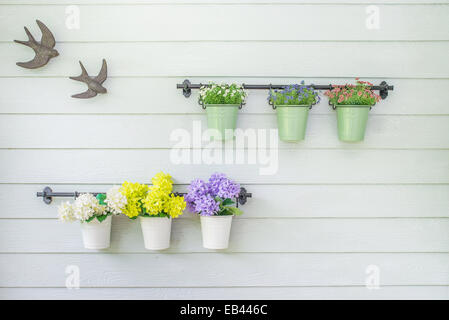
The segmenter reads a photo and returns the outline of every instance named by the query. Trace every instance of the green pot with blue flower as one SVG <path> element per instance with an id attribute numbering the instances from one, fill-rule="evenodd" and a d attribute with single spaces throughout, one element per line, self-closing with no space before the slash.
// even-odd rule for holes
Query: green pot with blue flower
<path id="1" fill-rule="evenodd" d="M 300 85 L 290 85 L 286 86 L 282 89 L 272 89 L 270 90 L 268 99 L 269 103 L 277 112 L 277 120 L 279 136 L 280 140 L 287 142 L 297 142 L 305 139 L 309 111 L 312 107 L 321 100 L 317 92 L 311 87 L 305 86 L 303 81 Z"/>
<path id="2" fill-rule="evenodd" d="M 325 92 L 325 94 L 329 99 L 329 103 L 337 113 L 338 136 L 340 141 L 347 142 L 359 142 L 364 140 L 368 119 L 369 112 L 374 105 L 382 98 L 371 90 L 373 84 L 369 82 L 360 80 L 356 77 L 356 84 L 347 84 L 339 86 L 335 85 L 332 89 Z"/>
<path id="3" fill-rule="evenodd" d="M 245 103 L 246 93 L 242 85 L 232 84 L 220 84 L 211 83 L 208 85 L 201 85 L 199 93 L 199 104 L 206 110 L 208 127 L 214 140 L 229 140 L 234 138 L 234 130 L 235 130 L 239 111 Z"/>

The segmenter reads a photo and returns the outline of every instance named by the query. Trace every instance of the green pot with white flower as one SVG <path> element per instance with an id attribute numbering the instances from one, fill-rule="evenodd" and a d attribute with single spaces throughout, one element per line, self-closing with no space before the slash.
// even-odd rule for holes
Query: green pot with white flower
<path id="1" fill-rule="evenodd" d="M 148 186 L 144 184 L 136 183 L 124 182 L 121 188 L 121 192 L 127 198 L 127 203 L 121 212 L 132 220 L 139 218 L 141 226 L 144 242 L 144 247 L 148 250 L 161 250 L 168 249 L 170 246 L 172 219 L 182 215 L 186 205 L 183 197 L 173 193 L 173 181 L 170 175 L 159 171 L 152 179 L 152 185 Z"/>
<path id="2" fill-rule="evenodd" d="M 82 233 L 83 243 L 85 248 L 95 250 L 110 248 L 110 237 L 111 231 L 112 215 L 118 213 L 111 201 L 111 207 L 108 203 L 107 195 L 103 194 L 99 194 L 95 197 L 93 194 L 85 193 L 77 197 L 73 203 L 67 202 L 62 204 L 58 209 L 59 219 L 63 221 L 80 221 Z"/>
<path id="3" fill-rule="evenodd" d="M 301 85 L 288 85 L 281 89 L 270 89 L 268 100 L 269 102 L 277 112 L 277 117 L 278 131 L 280 140 L 287 142 L 297 142 L 305 139 L 309 110 L 312 106 L 320 101 L 320 98 L 318 94 L 312 87 L 306 87 L 302 81 Z"/>
<path id="4" fill-rule="evenodd" d="M 206 111 L 207 117 L 208 128 L 210 131 L 209 135 L 215 140 L 229 140 L 234 138 L 234 131 L 236 127 L 238 112 L 242 107 L 245 102 L 246 93 L 243 87 L 236 84 L 224 84 L 220 85 L 212 83 L 208 85 L 201 86 L 199 94 L 199 102 Z"/>
<path id="5" fill-rule="evenodd" d="M 341 86 L 334 86 L 332 90 L 330 90 L 325 93 L 329 98 L 329 103 L 336 110 L 337 116 L 338 137 L 340 141 L 347 142 L 359 142 L 364 140 L 368 119 L 369 112 L 374 105 L 380 101 L 380 96 L 371 91 L 372 83 L 360 80 L 356 78 L 356 85 L 348 84 Z"/>

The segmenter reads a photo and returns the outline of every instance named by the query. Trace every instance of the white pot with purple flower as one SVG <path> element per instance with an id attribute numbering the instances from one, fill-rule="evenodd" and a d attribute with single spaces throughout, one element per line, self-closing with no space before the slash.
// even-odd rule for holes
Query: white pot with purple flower
<path id="1" fill-rule="evenodd" d="M 65 222 L 80 221 L 84 246 L 87 249 L 104 249 L 109 248 L 110 244 L 111 222 L 111 215 L 121 214 L 121 210 L 126 204 L 126 198 L 119 192 L 118 187 L 113 187 L 106 194 L 98 194 L 96 197 L 89 193 L 81 194 L 73 203 L 67 202 L 60 205 L 58 209 L 58 215 L 60 220 Z"/>
<path id="2" fill-rule="evenodd" d="M 203 247 L 210 249 L 224 249 L 228 248 L 232 219 L 234 215 L 241 215 L 243 212 L 234 205 L 240 191 L 240 185 L 237 183 L 227 178 L 225 174 L 219 173 L 213 173 L 207 182 L 200 179 L 196 179 L 191 182 L 187 195 L 184 198 L 190 211 L 200 214 L 203 243 Z"/>

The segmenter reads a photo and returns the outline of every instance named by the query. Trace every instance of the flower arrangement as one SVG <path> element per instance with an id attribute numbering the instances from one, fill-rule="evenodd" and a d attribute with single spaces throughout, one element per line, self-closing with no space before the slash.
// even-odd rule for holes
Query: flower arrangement
<path id="1" fill-rule="evenodd" d="M 58 216 L 61 221 L 69 222 L 78 220 L 82 222 L 89 222 L 96 218 L 100 222 L 104 221 L 109 216 L 115 214 L 119 214 L 126 204 L 126 199 L 121 195 L 117 194 L 117 187 L 113 187 L 107 194 L 98 194 L 96 197 L 89 193 L 81 194 L 73 203 L 67 202 L 61 204 L 58 208 Z"/>
<path id="2" fill-rule="evenodd" d="M 325 92 L 325 95 L 329 97 L 330 104 L 335 105 L 369 105 L 371 106 L 380 101 L 380 96 L 373 92 L 370 88 L 374 85 L 370 82 L 358 80 L 360 79 L 356 77 L 356 85 L 351 84 L 339 85 L 333 85 L 333 89 Z"/>
<path id="3" fill-rule="evenodd" d="M 273 89 L 269 91 L 268 101 L 275 105 L 307 105 L 309 106 L 318 103 L 320 100 L 318 93 L 312 88 L 304 85 L 304 81 L 301 81 L 301 85 L 293 84 L 295 85 L 289 85 L 285 87 L 281 90 Z"/>
<path id="4" fill-rule="evenodd" d="M 121 194 L 125 196 L 127 200 L 126 204 L 122 210 L 122 213 L 132 219 L 136 219 L 140 215 L 143 213 L 143 200 L 146 196 L 148 192 L 148 186 L 144 184 L 137 183 L 133 183 L 125 181 L 119 190 Z"/>
<path id="5" fill-rule="evenodd" d="M 207 182 L 200 179 L 196 179 L 192 181 L 189 187 L 188 192 L 185 198 L 188 207 L 190 211 L 200 214 L 202 216 L 227 215 L 239 215 L 243 213 L 240 209 L 232 206 L 235 202 L 231 199 L 238 197 L 240 190 L 240 186 L 239 184 L 228 179 L 225 174 L 219 173 L 213 173 Z"/>
<path id="6" fill-rule="evenodd" d="M 183 197 L 172 194 L 173 186 L 171 175 L 160 172 L 152 178 L 152 186 L 136 183 L 125 182 L 120 189 L 120 193 L 124 195 L 127 200 L 126 206 L 122 209 L 122 213 L 132 219 L 136 219 L 138 216 L 149 217 L 167 217 L 176 218 L 182 214 L 186 206 L 186 204 Z"/>
<path id="7" fill-rule="evenodd" d="M 176 218 L 181 215 L 186 207 L 186 203 L 183 196 L 177 196 L 172 193 L 173 185 L 172 177 L 168 174 L 161 172 L 152 177 L 152 181 L 153 185 L 149 187 L 149 192 L 143 200 L 143 207 L 145 211 L 143 215 L 148 217 L 155 216 L 159 217 Z"/>
<path id="8" fill-rule="evenodd" d="M 239 105 L 243 104 L 247 95 L 242 85 L 232 84 L 231 85 L 225 84 L 218 85 L 220 84 L 211 83 L 209 86 L 201 86 L 199 92 L 199 100 L 201 104 L 232 104 Z"/>

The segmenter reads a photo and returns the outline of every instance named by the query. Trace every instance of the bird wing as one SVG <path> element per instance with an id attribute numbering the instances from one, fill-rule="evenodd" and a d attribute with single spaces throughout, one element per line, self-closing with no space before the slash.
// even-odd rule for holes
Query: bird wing
<path id="1" fill-rule="evenodd" d="M 47 56 L 36 54 L 36 56 L 31 60 L 27 62 L 17 62 L 16 64 L 21 67 L 31 69 L 35 69 L 43 66 L 48 63 L 48 62 L 50 58 L 51 57 Z"/>
<path id="2" fill-rule="evenodd" d="M 42 33 L 42 35 L 41 44 L 46 47 L 50 48 L 54 48 L 55 44 L 56 44 L 55 39 L 51 31 L 47 28 L 45 24 L 38 20 L 36 20 L 37 23 Z"/>
<path id="3" fill-rule="evenodd" d="M 35 49 L 35 44 L 37 43 L 34 38 L 30 32 L 27 28 L 28 27 L 24 27 L 26 33 L 28 37 L 28 41 L 14 40 L 14 42 L 22 44 L 30 47 L 34 49 Z"/>
<path id="4" fill-rule="evenodd" d="M 106 61 L 104 58 L 103 61 L 102 67 L 99 74 L 93 79 L 96 81 L 100 83 L 101 84 L 106 80 L 107 76 L 107 66 Z"/>
<path id="5" fill-rule="evenodd" d="M 82 93 L 76 94 L 71 96 L 74 98 L 76 98 L 85 99 L 94 97 L 98 94 L 96 92 L 90 89 L 88 89 L 88 90 Z"/>
<path id="6" fill-rule="evenodd" d="M 82 72 L 80 76 L 74 77 L 69 77 L 70 79 L 78 81 L 85 82 L 87 83 L 88 80 L 90 80 L 90 78 L 86 70 L 81 61 L 79 61 L 79 63 L 81 67 Z"/>

